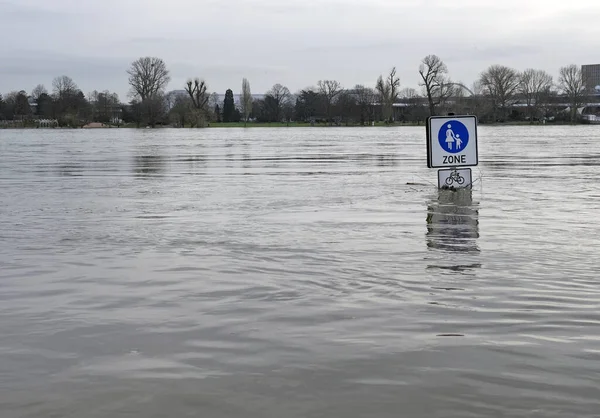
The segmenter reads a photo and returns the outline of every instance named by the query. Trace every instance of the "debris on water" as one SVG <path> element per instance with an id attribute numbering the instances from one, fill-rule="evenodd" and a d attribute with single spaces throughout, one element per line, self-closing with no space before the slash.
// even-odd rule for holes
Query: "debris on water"
<path id="1" fill-rule="evenodd" d="M 443 190 L 446 190 L 457 191 L 457 188 L 453 187 L 455 186 L 450 186 L 444 185 L 440 188 Z"/>

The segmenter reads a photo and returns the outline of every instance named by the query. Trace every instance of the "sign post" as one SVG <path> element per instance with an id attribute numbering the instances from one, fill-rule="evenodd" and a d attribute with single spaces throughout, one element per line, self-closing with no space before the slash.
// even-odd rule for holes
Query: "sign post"
<path id="1" fill-rule="evenodd" d="M 427 119 L 427 162 L 429 168 L 442 168 L 446 170 L 438 170 L 438 187 L 470 187 L 472 182 L 471 169 L 461 169 L 460 167 L 478 166 L 477 119 L 474 115 L 458 116 L 450 115 L 448 116 L 432 116 Z"/>

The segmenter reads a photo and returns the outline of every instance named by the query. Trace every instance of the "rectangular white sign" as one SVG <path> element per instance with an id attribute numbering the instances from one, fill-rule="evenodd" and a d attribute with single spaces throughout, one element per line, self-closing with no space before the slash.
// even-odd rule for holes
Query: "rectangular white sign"
<path id="1" fill-rule="evenodd" d="M 446 168 L 466 166 L 476 166 L 478 162 L 477 129 L 477 121 L 476 116 L 468 115 L 470 116 L 436 116 L 428 118 L 427 125 L 428 161 L 428 167 L 433 168 Z"/>
<path id="2" fill-rule="evenodd" d="M 438 188 L 448 187 L 461 188 L 471 187 L 472 181 L 472 173 L 470 168 L 458 168 L 456 169 L 448 169 L 438 170 Z"/>

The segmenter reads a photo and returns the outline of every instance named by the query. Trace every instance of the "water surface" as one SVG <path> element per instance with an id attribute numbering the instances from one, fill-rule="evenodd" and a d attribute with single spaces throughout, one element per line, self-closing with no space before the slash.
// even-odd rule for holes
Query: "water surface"
<path id="1" fill-rule="evenodd" d="M 600 132 L 599 127 L 479 127 L 480 166 L 473 168 L 474 188 L 469 192 L 437 191 L 435 170 L 426 169 L 424 128 L 320 128 L 169 130 L 0 130 L 0 414 L 3 418 L 28 417 L 413 417 L 593 417 L 600 411 L 600 304 L 599 262 Z"/>

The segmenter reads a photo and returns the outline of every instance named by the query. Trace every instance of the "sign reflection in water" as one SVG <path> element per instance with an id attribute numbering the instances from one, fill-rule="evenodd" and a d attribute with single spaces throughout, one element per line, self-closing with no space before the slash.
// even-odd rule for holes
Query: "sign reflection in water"
<path id="1" fill-rule="evenodd" d="M 473 253 L 478 253 L 479 249 L 476 241 L 479 236 L 478 203 L 473 201 L 472 194 L 472 189 L 447 190 L 440 189 L 433 198 L 429 199 L 427 213 L 427 248 L 452 252 Z"/>

